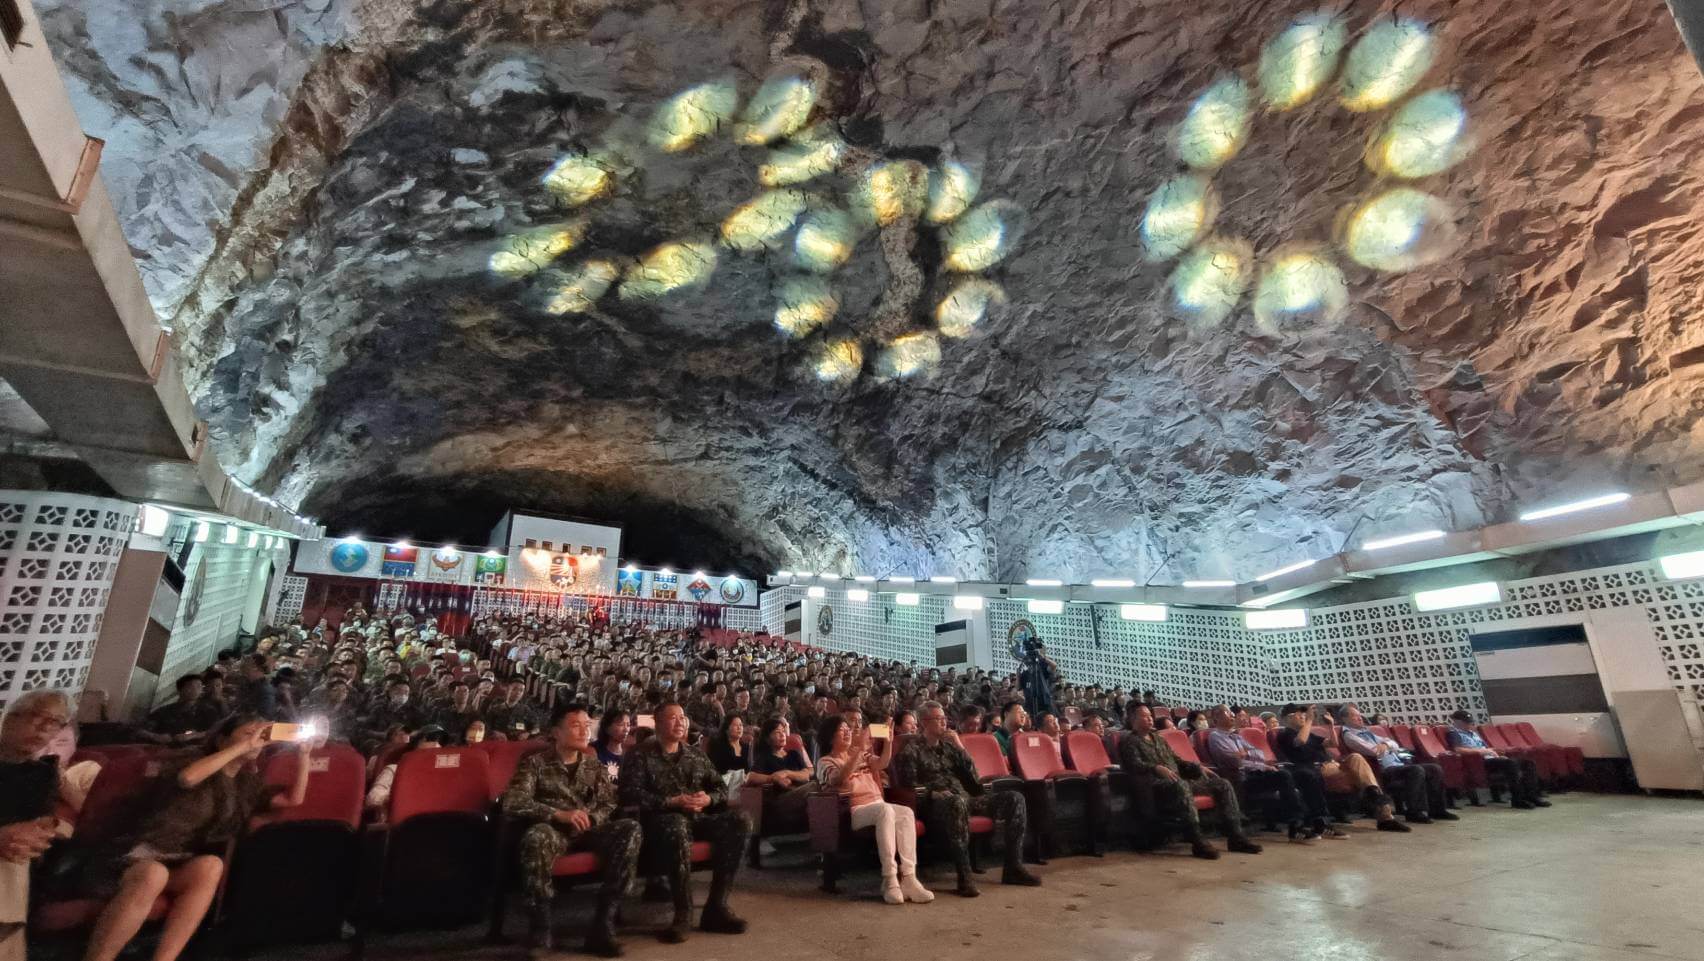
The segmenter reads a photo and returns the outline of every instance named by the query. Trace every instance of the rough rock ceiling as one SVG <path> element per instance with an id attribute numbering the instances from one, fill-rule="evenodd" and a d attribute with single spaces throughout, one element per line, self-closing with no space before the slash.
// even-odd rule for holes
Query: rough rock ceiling
<path id="1" fill-rule="evenodd" d="M 1480 525 L 1521 501 L 1612 484 L 1637 488 L 1704 477 L 1704 333 L 1696 327 L 1704 270 L 1704 86 L 1660 0 L 1502 4 L 1181 0 L 1132 4 L 965 0 L 600 3 L 589 0 L 163 0 L 145 6 L 57 0 L 40 4 L 90 133 L 109 139 L 104 165 L 158 310 L 171 324 L 224 463 L 336 527 L 470 537 L 507 503 L 624 520 L 651 558 L 693 562 L 992 576 L 1243 577 L 1340 548 L 1347 534 Z"/>

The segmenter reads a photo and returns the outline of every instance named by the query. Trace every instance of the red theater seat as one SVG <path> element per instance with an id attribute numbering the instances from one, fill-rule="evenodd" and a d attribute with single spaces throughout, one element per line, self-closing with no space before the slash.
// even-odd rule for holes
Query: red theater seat
<path id="1" fill-rule="evenodd" d="M 1418 754 L 1418 747 L 1413 735 L 1412 728 L 1407 725 L 1392 725 L 1391 730 L 1393 739 L 1405 750 Z"/>
<path id="2" fill-rule="evenodd" d="M 1585 757 L 1580 747 L 1569 745 L 1553 745 L 1561 751 L 1568 773 L 1576 778 L 1585 774 Z M 1524 742 L 1531 746 L 1539 746 L 1547 744 L 1529 721 L 1516 722 L 1514 727 Z"/>
<path id="3" fill-rule="evenodd" d="M 1019 776 L 1024 779 L 1026 798 L 1047 845 L 1044 857 L 1065 852 L 1067 839 L 1074 850 L 1084 849 L 1098 856 L 1104 852 L 1103 834 L 1110 805 L 1109 790 L 1105 778 L 1090 779 L 1063 766 L 1061 750 L 1050 735 L 1037 732 L 1021 732 L 1012 736 L 1011 753 Z"/>
<path id="4" fill-rule="evenodd" d="M 480 912 L 492 862 L 492 826 L 490 820 L 490 761 L 483 749 L 464 747 L 414 750 L 400 757 L 394 782 L 387 827 L 368 829 L 378 839 L 375 902 L 377 919 L 387 927 L 451 927 L 471 922 Z"/>
<path id="5" fill-rule="evenodd" d="M 1180 762 L 1193 763 L 1207 770 L 1207 766 L 1202 764 L 1191 742 L 1190 736 L 1181 730 L 1169 729 L 1159 732 Z M 1210 796 L 1196 795 L 1194 799 L 1196 808 L 1200 810 L 1212 810 L 1217 806 Z"/>
<path id="6" fill-rule="evenodd" d="M 522 759 L 531 754 L 549 748 L 549 742 L 541 739 L 483 742 L 489 762 L 489 793 L 491 800 L 496 801 L 507 788 Z"/>
<path id="7" fill-rule="evenodd" d="M 1470 792 L 1488 785 L 1483 761 L 1478 756 L 1457 754 L 1446 747 L 1445 734 L 1440 729 L 1418 724 L 1411 729 L 1418 755 L 1422 760 L 1438 764 L 1443 772 L 1443 780 L 1447 790 Z"/>
<path id="8" fill-rule="evenodd" d="M 1511 748 L 1524 749 L 1537 765 L 1542 779 L 1556 785 L 1568 776 L 1568 763 L 1561 748 L 1554 745 L 1547 744 L 1536 738 L 1530 743 L 1514 724 L 1497 724 L 1493 726 Z"/>
<path id="9" fill-rule="evenodd" d="M 823 793 L 807 797 L 807 813 L 812 851 L 818 856 L 821 870 L 821 890 L 835 894 L 848 857 L 856 855 L 862 856 L 874 848 L 874 828 L 853 830 L 850 820 L 850 807 L 847 798 L 837 794 Z M 886 791 L 886 801 L 910 807 L 914 805 L 916 796 L 907 788 Z M 702 845 L 704 859 L 708 859 L 710 850 L 707 842 L 693 842 L 693 862 L 699 862 L 699 850 Z M 916 835 L 921 840 L 926 834 L 924 821 L 916 820 Z"/>

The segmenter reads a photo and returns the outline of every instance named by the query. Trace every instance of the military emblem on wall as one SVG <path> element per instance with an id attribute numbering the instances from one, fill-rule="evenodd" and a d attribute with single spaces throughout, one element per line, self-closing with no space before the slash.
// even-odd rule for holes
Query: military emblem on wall
<path id="1" fill-rule="evenodd" d="M 356 542 L 344 542 L 333 547 L 329 556 L 331 566 L 340 573 L 351 574 L 359 571 L 367 565 L 370 555 L 368 547 L 364 544 Z"/>
<path id="2" fill-rule="evenodd" d="M 729 577 L 723 579 L 718 590 L 722 600 L 725 604 L 732 605 L 738 604 L 744 599 L 746 592 L 744 583 L 737 578 Z"/>
<path id="3" fill-rule="evenodd" d="M 197 572 L 189 587 L 188 595 L 185 600 L 183 618 L 184 627 L 188 627 L 193 625 L 199 613 L 205 588 L 208 563 L 205 553 L 197 565 Z"/>
<path id="4" fill-rule="evenodd" d="M 1008 648 L 1015 660 L 1022 660 L 1025 652 L 1030 647 L 1032 642 L 1038 637 L 1038 633 L 1032 622 L 1027 619 L 1018 619 L 1009 627 L 1007 636 Z"/>
<path id="5" fill-rule="evenodd" d="M 713 591 L 710 583 L 702 577 L 697 577 L 684 588 L 696 601 L 702 602 Z"/>
<path id="6" fill-rule="evenodd" d="M 834 627 L 834 616 L 832 607 L 825 604 L 820 607 L 817 622 L 818 635 L 826 636 L 831 635 Z"/>

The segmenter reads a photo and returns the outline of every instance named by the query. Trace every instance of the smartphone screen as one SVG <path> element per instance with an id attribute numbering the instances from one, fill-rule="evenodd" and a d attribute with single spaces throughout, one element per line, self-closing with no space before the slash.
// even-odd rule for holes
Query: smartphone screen
<path id="1" fill-rule="evenodd" d="M 267 739 L 274 742 L 292 742 L 302 739 L 302 729 L 307 726 L 289 723 L 272 723 Z"/>
<path id="2" fill-rule="evenodd" d="M 879 739 L 887 739 L 890 735 L 890 725 L 885 723 L 875 723 L 868 725 L 869 736 L 872 740 Z"/>

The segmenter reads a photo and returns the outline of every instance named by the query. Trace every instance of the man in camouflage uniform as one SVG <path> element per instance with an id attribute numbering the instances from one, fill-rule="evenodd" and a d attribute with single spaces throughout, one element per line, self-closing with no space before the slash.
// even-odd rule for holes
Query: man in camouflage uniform
<path id="1" fill-rule="evenodd" d="M 541 725 L 538 708 L 526 699 L 526 681 L 516 678 L 507 682 L 502 700 L 486 709 L 484 716 L 488 733 L 492 735 L 501 734 L 511 740 L 523 740 L 539 730 Z"/>
<path id="2" fill-rule="evenodd" d="M 1239 806 L 1233 785 L 1190 762 L 1181 762 L 1155 727 L 1151 709 L 1138 702 L 1133 705 L 1129 718 L 1130 729 L 1119 742 L 1119 757 L 1123 770 L 1132 774 L 1136 781 L 1133 806 L 1145 829 L 1152 830 L 1158 807 L 1163 805 L 1177 810 L 1182 816 L 1194 856 L 1205 859 L 1217 859 L 1219 854 L 1203 837 L 1194 798 L 1198 794 L 1211 796 L 1222 819 L 1228 839 L 1227 848 L 1234 852 L 1257 854 L 1263 849 L 1245 835 Z"/>
<path id="3" fill-rule="evenodd" d="M 708 840 L 712 847 L 712 885 L 699 925 L 706 932 L 737 934 L 745 931 L 746 922 L 731 913 L 727 901 L 753 826 L 744 812 L 729 806 L 725 784 L 706 754 L 685 743 L 689 719 L 679 703 L 667 702 L 655 716 L 656 734 L 625 756 L 621 766 L 620 795 L 623 806 L 638 809 L 646 840 L 644 860 L 648 875 L 654 869 L 668 878 L 674 902 L 674 922 L 659 935 L 666 944 L 684 941 L 691 923 L 690 846 L 694 838 Z"/>
<path id="4" fill-rule="evenodd" d="M 929 700 L 918 711 L 923 734 L 910 740 L 895 760 L 898 784 L 917 790 L 919 813 L 926 824 L 940 833 L 952 855 L 958 875 L 957 894 L 975 898 L 979 893 L 971 877 L 969 818 L 972 814 L 994 818 L 1004 824 L 1003 840 L 1005 861 L 1002 883 L 1037 887 L 1042 882 L 1022 866 L 1021 857 L 1026 832 L 1027 810 L 1023 795 L 1014 791 L 989 792 L 981 782 L 973 762 L 949 727 L 943 705 Z"/>
<path id="5" fill-rule="evenodd" d="M 554 894 L 552 867 L 556 859 L 571 851 L 594 850 L 603 861 L 603 882 L 586 940 L 586 951 L 608 957 L 620 956 L 621 950 L 615 939 L 614 920 L 619 901 L 634 877 L 641 839 L 639 822 L 613 816 L 616 810 L 616 788 L 589 747 L 593 721 L 583 704 L 566 704 L 556 710 L 550 730 L 554 745 L 523 758 L 502 798 L 502 810 L 512 817 L 534 821 L 520 840 L 520 862 L 526 899 L 532 913 L 534 950 L 547 953 L 552 947 L 550 910 Z"/>
<path id="6" fill-rule="evenodd" d="M 359 719 L 360 739 L 356 744 L 365 754 L 372 755 L 382 746 L 390 729 L 399 726 L 410 735 L 421 728 L 425 722 L 422 713 L 411 701 L 411 691 L 408 680 L 396 675 L 385 684 L 383 699 L 369 705 L 368 711 Z"/>

